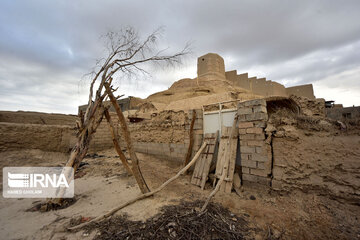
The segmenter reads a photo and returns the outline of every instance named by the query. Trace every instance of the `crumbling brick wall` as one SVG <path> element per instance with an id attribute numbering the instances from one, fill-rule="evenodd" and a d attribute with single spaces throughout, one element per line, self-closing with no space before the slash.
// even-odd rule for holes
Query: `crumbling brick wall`
<path id="1" fill-rule="evenodd" d="M 239 122 L 238 126 L 239 130 L 240 148 L 240 162 L 242 174 L 242 179 L 244 183 L 249 182 L 253 182 L 268 185 L 270 185 L 271 179 L 271 166 L 272 162 L 271 147 L 269 141 L 266 141 L 265 129 L 268 116 L 266 106 L 266 101 L 262 99 L 249 100 L 251 101 L 242 102 L 238 104 L 238 110 Z"/>

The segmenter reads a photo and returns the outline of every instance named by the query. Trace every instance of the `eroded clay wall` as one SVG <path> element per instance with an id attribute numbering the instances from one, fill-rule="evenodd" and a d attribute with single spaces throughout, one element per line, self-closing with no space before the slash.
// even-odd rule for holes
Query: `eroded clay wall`
<path id="1" fill-rule="evenodd" d="M 359 145 L 360 139 L 360 135 L 340 135 L 318 134 L 306 135 L 300 131 L 296 131 L 287 137 L 273 137 L 273 145 L 274 161 L 272 187 L 278 190 L 289 190 L 298 189 L 307 192 L 315 191 L 325 194 L 329 194 L 342 199 L 347 199 L 359 203 L 360 199 L 360 150 Z"/>
<path id="2" fill-rule="evenodd" d="M 311 84 L 305 84 L 307 85 L 303 85 L 291 87 L 286 88 L 287 94 L 290 95 L 294 95 L 304 97 L 311 99 L 315 99 L 313 88 L 313 85 Z"/>
<path id="3" fill-rule="evenodd" d="M 0 122 L 15 123 L 32 124 L 55 125 L 62 125 L 75 126 L 75 122 L 78 116 L 74 115 L 58 114 L 53 114 L 37 112 L 29 112 L 19 111 L 15 112 L 11 111 L 0 111 Z"/>
<path id="4" fill-rule="evenodd" d="M 202 56 L 198 58 L 197 67 L 198 78 L 213 79 L 219 78 L 221 79 L 225 79 L 225 67 L 223 58 L 217 54 L 212 53 L 208 53 L 208 54 Z"/>
<path id="5" fill-rule="evenodd" d="M 32 124 L 12 123 L 8 123 L 0 122 L 0 151 L 6 151 L 20 149 L 39 149 L 44 151 L 63 152 L 65 153 L 70 151 L 74 145 L 76 139 L 75 135 L 75 131 L 72 127 L 63 125 L 54 125 Z"/>
<path id="6" fill-rule="evenodd" d="M 43 113 L 35 112 L 24 112 L 20 111 L 16 112 L 6 111 L 0 111 L 0 151 L 8 151 L 19 149 L 39 149 L 44 151 L 63 152 L 69 152 L 74 145 L 76 140 L 75 123 L 77 116 L 73 115 Z"/>

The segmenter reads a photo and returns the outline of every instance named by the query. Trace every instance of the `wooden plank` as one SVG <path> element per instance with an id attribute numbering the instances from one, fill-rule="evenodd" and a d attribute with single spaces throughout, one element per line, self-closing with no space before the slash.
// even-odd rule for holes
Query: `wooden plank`
<path id="1" fill-rule="evenodd" d="M 218 133 L 219 132 L 217 132 L 214 139 L 212 140 L 213 144 L 211 144 L 209 148 L 209 152 L 213 154 L 209 154 L 206 158 L 204 166 L 203 171 L 202 177 L 200 185 L 201 189 L 204 189 L 206 181 L 207 181 L 208 176 L 210 168 L 211 163 L 213 160 L 215 156 L 214 156 L 216 144 Z"/>
<path id="2" fill-rule="evenodd" d="M 199 186 L 203 188 L 205 185 L 208 175 L 211 163 L 214 158 L 214 153 L 217 139 L 217 135 L 215 134 L 205 134 L 204 138 L 205 139 L 203 140 L 208 142 L 207 146 L 201 155 L 200 158 L 196 164 L 192 177 L 191 182 L 193 184 Z"/>
<path id="3" fill-rule="evenodd" d="M 236 128 L 234 131 L 235 133 L 229 141 L 229 136 L 231 133 L 232 127 L 222 127 L 222 136 L 220 142 L 218 155 L 218 159 L 215 176 L 219 179 L 221 177 L 225 162 L 229 161 L 229 165 L 227 171 L 223 184 L 222 183 L 218 191 L 230 193 L 232 189 L 233 179 L 235 168 L 236 160 L 236 156 L 238 137 L 238 132 Z"/>

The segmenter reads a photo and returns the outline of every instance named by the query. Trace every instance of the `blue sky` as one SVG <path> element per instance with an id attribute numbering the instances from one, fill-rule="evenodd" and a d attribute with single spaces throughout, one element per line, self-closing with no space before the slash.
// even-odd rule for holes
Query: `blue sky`
<path id="1" fill-rule="evenodd" d="M 5 1 L 0 2 L 0 110 L 18 110 L 69 113 L 77 113 L 77 106 L 87 102 L 89 80 L 85 75 L 91 71 L 97 60 L 105 55 L 103 41 L 100 36 L 111 30 L 116 30 L 128 26 L 134 26 L 144 37 L 160 26 L 165 29 L 159 46 L 175 52 L 181 49 L 187 41 L 191 41 L 193 52 L 185 60 L 183 65 L 169 69 L 150 69 L 151 76 L 140 76 L 136 79 L 120 81 L 119 93 L 144 98 L 155 92 L 166 89 L 175 81 L 182 78 L 196 76 L 196 58 L 208 52 L 214 52 L 223 56 L 227 70 L 238 70 L 238 73 L 249 72 L 250 76 L 264 77 L 291 86 L 309 83 L 313 83 L 316 96 L 342 103 L 346 106 L 360 105 L 360 14 L 360 1 L 354 1 L 217 1 L 93 1 L 89 0 L 65 1 Z"/>

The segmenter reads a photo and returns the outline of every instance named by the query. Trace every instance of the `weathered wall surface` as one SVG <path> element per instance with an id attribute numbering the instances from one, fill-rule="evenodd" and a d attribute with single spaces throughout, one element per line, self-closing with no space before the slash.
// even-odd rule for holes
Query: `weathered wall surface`
<path id="1" fill-rule="evenodd" d="M 316 99 L 310 99 L 306 97 L 300 97 L 295 95 L 291 95 L 290 98 L 296 102 L 300 107 L 300 111 L 303 115 L 308 116 L 316 116 L 325 117 L 325 100 L 320 98 Z"/>
<path id="2" fill-rule="evenodd" d="M 187 153 L 189 142 L 189 130 L 192 117 L 192 110 L 186 113 L 182 111 L 177 112 L 173 111 L 162 111 L 150 119 L 135 123 L 133 123 L 128 121 L 128 126 L 131 133 L 132 140 L 136 151 L 143 153 L 151 154 L 160 157 L 171 160 L 179 161 L 183 161 Z M 107 122 L 103 120 L 96 132 L 90 146 L 90 152 L 94 152 L 114 147 Z M 202 140 L 202 110 L 196 110 L 196 119 L 194 127 L 194 141 L 193 152 L 196 152 L 200 147 Z M 115 113 L 111 113 L 112 119 L 120 136 L 122 135 L 120 130 L 118 121 Z M 125 143 L 122 137 L 120 141 L 122 147 L 125 149 Z"/>
<path id="3" fill-rule="evenodd" d="M 33 124 L 56 125 L 62 125 L 75 126 L 75 122 L 77 118 L 77 116 L 76 115 L 54 114 L 35 112 L 29 112 L 19 111 L 15 112 L 11 111 L 0 111 L 0 122 L 15 123 Z"/>
<path id="4" fill-rule="evenodd" d="M 225 67 L 223 58 L 217 54 L 212 53 L 208 53 L 208 54 L 202 56 L 198 58 L 197 66 L 197 70 L 198 78 L 201 79 L 208 79 L 208 80 L 220 78 L 221 79 L 225 79 Z"/>
<path id="5" fill-rule="evenodd" d="M 306 192 L 310 192 L 314 190 L 318 192 L 335 196 L 338 198 L 347 199 L 359 203 L 360 197 L 360 136 L 356 135 L 345 136 L 320 134 L 310 136 L 306 136 L 299 131 L 295 134 L 299 138 L 277 137 L 273 139 L 274 164 L 273 173 L 272 188 L 280 190 L 286 190 L 299 189 Z"/>
<path id="6" fill-rule="evenodd" d="M 0 123 L 0 151 L 14 150 L 19 149 L 39 149 L 44 151 L 63 152 L 67 152 L 74 146 L 75 142 L 75 133 L 74 129 L 69 126 L 59 125 L 52 125 L 30 124 L 8 123 Z"/>
<path id="7" fill-rule="evenodd" d="M 303 85 L 291 87 L 286 88 L 287 94 L 290 95 L 294 95 L 304 97 L 306 97 L 310 99 L 315 99 L 313 88 L 312 84 L 305 84 L 307 85 Z"/>
<path id="8" fill-rule="evenodd" d="M 265 132 L 266 122 L 268 118 L 266 106 L 266 102 L 263 98 L 239 103 L 238 108 L 239 122 L 238 129 L 239 127 L 240 150 L 240 162 L 242 174 L 242 179 L 244 183 L 249 182 L 254 182 L 270 186 L 271 162 L 272 161 L 271 154 L 271 147 L 265 139 Z"/>
<path id="9" fill-rule="evenodd" d="M 360 119 L 360 107 L 348 107 L 344 108 L 326 108 L 326 116 L 331 119 L 335 120 L 339 120 L 341 121 L 349 119 Z"/>

